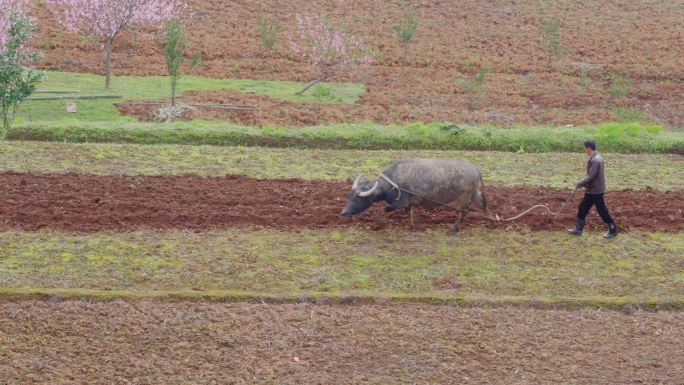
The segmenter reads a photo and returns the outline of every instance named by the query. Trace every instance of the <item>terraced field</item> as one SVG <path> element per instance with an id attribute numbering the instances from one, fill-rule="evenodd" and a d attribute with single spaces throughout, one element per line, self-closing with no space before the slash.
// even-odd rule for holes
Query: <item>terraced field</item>
<path id="1" fill-rule="evenodd" d="M 363 36 L 373 50 L 374 66 L 358 73 L 341 73 L 338 81 L 365 83 L 369 90 L 358 102 L 331 108 L 314 104 L 302 104 L 267 96 L 238 94 L 231 90 L 200 91 L 187 95 L 187 101 L 257 104 L 265 107 L 257 115 L 204 109 L 188 118 L 211 117 L 255 124 L 273 124 L 293 127 L 365 120 L 386 123 L 449 121 L 505 125 L 576 125 L 621 119 L 630 114 L 675 128 L 684 128 L 684 71 L 681 65 L 684 10 L 681 1 L 647 2 L 636 0 L 594 0 L 578 3 L 570 1 L 461 1 L 456 7 L 450 0 L 413 4 L 421 18 L 415 41 L 411 46 L 406 70 L 401 67 L 401 50 L 392 28 L 401 21 L 408 4 L 402 1 L 334 1 L 313 4 L 297 0 L 277 1 L 191 0 L 189 10 L 195 14 L 189 21 L 190 54 L 201 54 L 203 65 L 192 70 L 194 74 L 218 78 L 274 79 L 307 82 L 316 77 L 315 70 L 307 66 L 289 50 L 289 41 L 295 30 L 294 15 L 326 13 L 348 30 Z M 33 45 L 47 54 L 43 63 L 46 68 L 77 72 L 102 73 L 100 43 L 95 40 L 85 40 L 64 31 L 54 20 L 45 7 L 36 7 L 41 32 Z M 142 29 L 123 33 L 115 43 L 115 73 L 122 75 L 165 75 L 164 61 L 155 36 L 150 30 Z M 265 52 L 259 40 L 256 15 L 260 13 L 268 19 L 277 21 L 283 30 L 274 53 Z M 554 59 L 549 69 L 542 44 L 544 27 L 558 19 L 557 42 L 568 53 Z M 490 70 L 482 86 L 482 94 L 472 94 L 460 85 L 485 68 Z M 632 85 L 616 100 L 611 92 L 613 73 L 629 78 Z M 120 110 L 133 116 L 149 118 L 154 107 L 138 105 L 123 105 Z"/>
<path id="2" fill-rule="evenodd" d="M 116 40 L 113 88 L 104 90 L 99 42 L 64 31 L 41 1 L 34 4 L 33 15 L 39 26 L 31 45 L 45 53 L 46 78 L 39 88 L 59 99 L 27 101 L 0 148 L 0 384 L 60 384 L 684 384 L 684 138 L 682 50 L 684 3 L 628 0 L 572 2 L 433 1 L 416 4 L 421 23 L 405 69 L 399 64 L 400 50 L 392 29 L 407 8 L 399 1 L 339 2 L 190 0 L 186 22 L 190 42 L 187 55 L 200 54 L 203 62 L 180 80 L 180 101 L 195 105 L 175 122 L 151 122 L 169 90 L 157 37 L 150 28 L 128 29 Z M 617 239 L 603 240 L 604 225 L 593 211 L 583 237 L 568 236 L 582 191 L 557 216 L 538 210 L 516 221 L 488 221 L 473 207 L 458 234 L 449 232 L 458 214 L 449 207 L 415 210 L 416 229 L 410 232 L 406 212 L 384 214 L 380 205 L 350 220 L 339 216 L 354 178 L 361 172 L 372 178 L 394 159 L 417 157 L 466 159 L 482 171 L 489 208 L 501 218 L 509 218 L 538 203 L 558 211 L 586 171 L 582 140 L 595 138 L 606 161 L 607 203 L 621 230 Z M 315 73 L 286 49 L 294 13 L 325 12 L 348 29 L 364 35 L 373 48 L 374 64 L 365 71 L 342 73 L 305 95 L 295 94 Z M 281 40 L 273 53 L 263 53 L 255 27 L 258 13 L 281 23 Z M 559 43 L 568 53 L 548 63 L 541 48 L 544 27 L 557 18 Z M 463 84 L 484 68 L 489 69 L 480 92 L 471 95 Z M 61 97 L 108 94 L 119 99 L 74 99 L 78 111 L 68 112 Z M 249 110 L 206 108 L 202 105 L 252 104 Z"/>
<path id="3" fill-rule="evenodd" d="M 118 301 L 109 303 L 24 301 L 16 304 L 0 303 L 4 322 L 0 326 L 4 342 L 0 347 L 0 374 L 7 383 L 193 383 L 373 383 L 444 383 L 501 384 L 548 383 L 606 384 L 653 383 L 676 384 L 684 375 L 682 365 L 682 314 L 678 313 L 638 311 L 628 315 L 610 311 L 590 310 L 577 311 L 500 308 L 489 309 L 426 305 L 321 305 L 305 304 L 124 302 Z"/>
<path id="4" fill-rule="evenodd" d="M 600 237 L 598 217 L 592 215 L 588 234 L 582 238 L 567 237 L 563 229 L 572 223 L 574 206 L 557 218 L 537 212 L 514 224 L 491 224 L 473 215 L 458 236 L 447 232 L 456 215 L 448 208 L 417 212 L 418 231 L 409 232 L 404 214 L 397 213 L 381 224 L 376 209 L 351 222 L 338 217 L 349 185 L 344 179 L 356 171 L 379 172 L 385 159 L 406 156 L 412 152 L 361 152 L 217 147 L 30 143 L 2 143 L 0 227 L 0 287 L 3 345 L 0 376 L 21 383 L 69 383 L 83 379 L 102 382 L 111 376 L 95 369 L 106 365 L 116 379 L 137 378 L 140 382 L 213 380 L 219 382 L 248 375 L 266 382 L 350 379 L 375 383 L 390 381 L 448 382 L 446 378 L 461 378 L 468 382 L 550 382 L 561 378 L 579 383 L 640 379 L 649 382 L 671 379 L 682 374 L 679 362 L 684 298 L 683 190 L 676 155 L 607 155 L 609 161 L 626 167 L 610 167 L 610 180 L 623 188 L 609 193 L 608 200 L 625 233 L 610 243 Z M 473 158 L 493 182 L 486 189 L 493 211 L 507 217 L 539 201 L 558 208 L 570 190 L 559 188 L 583 170 L 578 155 L 434 152 L 436 156 Z M 602 349 L 615 352 L 590 362 L 585 350 L 610 327 L 613 333 Z M 634 157 L 640 160 L 643 184 L 628 190 Z M 659 309 L 660 313 L 638 312 L 627 315 L 603 311 L 575 310 L 588 307 L 618 310 Z M 553 165 L 541 175 L 525 174 L 526 165 L 538 162 Z M 550 188 L 525 184 L 528 178 L 550 181 Z M 562 348 L 564 358 L 551 366 L 543 357 L 555 357 Z M 609 362 L 620 359 L 626 364 L 617 375 Z M 197 351 L 197 340 L 218 340 Z M 35 355 L 39 340 L 51 350 Z M 371 364 L 381 357 L 392 357 L 385 366 Z M 500 340 L 505 328 L 520 334 Z M 89 331 L 79 326 L 94 322 L 98 327 Z M 186 361 L 180 358 L 186 354 L 204 358 Z M 79 335 L 78 343 L 70 343 L 67 335 Z M 659 341 L 657 353 L 647 341 Z M 293 178 L 299 168 L 307 173 Z M 475 368 L 486 372 L 477 378 Z M 29 357 L 43 362 L 37 367 Z"/>

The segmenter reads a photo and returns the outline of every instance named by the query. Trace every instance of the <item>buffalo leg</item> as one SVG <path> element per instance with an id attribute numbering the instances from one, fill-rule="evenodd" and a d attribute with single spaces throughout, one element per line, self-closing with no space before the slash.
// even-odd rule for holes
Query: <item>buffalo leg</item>
<path id="1" fill-rule="evenodd" d="M 414 222 L 412 206 L 410 206 L 406 208 L 409 218 L 409 225 L 411 230 L 414 230 Z"/>
<path id="2" fill-rule="evenodd" d="M 459 215 L 453 227 L 453 232 L 455 233 L 459 232 L 460 228 L 462 224 L 463 220 L 467 214 L 467 210 L 466 209 L 462 209 L 459 211 Z"/>

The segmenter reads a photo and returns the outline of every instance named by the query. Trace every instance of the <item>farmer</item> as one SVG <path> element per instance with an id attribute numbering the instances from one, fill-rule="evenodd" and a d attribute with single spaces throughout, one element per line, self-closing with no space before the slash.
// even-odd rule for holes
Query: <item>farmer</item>
<path id="1" fill-rule="evenodd" d="M 576 187 L 586 187 L 585 195 L 579 206 L 576 227 L 568 230 L 571 235 L 582 235 L 586 217 L 593 204 L 596 208 L 603 221 L 608 225 L 608 231 L 603 238 L 613 238 L 617 236 L 617 226 L 610 215 L 604 200 L 604 195 L 606 191 L 604 168 L 604 161 L 602 157 L 596 150 L 596 142 L 593 140 L 588 140 L 584 142 L 584 147 L 589 159 L 587 165 L 587 176 L 576 183 Z"/>

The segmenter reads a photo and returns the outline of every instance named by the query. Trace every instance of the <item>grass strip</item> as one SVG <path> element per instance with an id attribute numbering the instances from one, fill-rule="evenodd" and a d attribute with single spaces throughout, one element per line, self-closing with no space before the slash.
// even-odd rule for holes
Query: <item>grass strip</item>
<path id="1" fill-rule="evenodd" d="M 79 144 L 36 142 L 0 142 L 0 171 L 64 173 L 73 172 L 103 175 L 122 174 L 149 175 L 175 175 L 191 173 L 200 175 L 219 176 L 230 174 L 242 174 L 256 178 L 298 178 L 308 180 L 345 180 L 362 172 L 373 175 L 378 173 L 393 160 L 410 157 L 464 158 L 483 170 L 486 182 L 504 185 L 540 185 L 562 188 L 574 188 L 574 182 L 585 174 L 586 156 L 578 153 L 521 154 L 504 152 L 450 151 L 382 151 L 274 149 L 270 148 L 163 145 L 101 144 Z M 606 172 L 609 189 L 644 189 L 669 190 L 684 188 L 684 159 L 677 155 L 635 154 L 604 154 L 607 163 Z"/>
<path id="2" fill-rule="evenodd" d="M 186 121 L 167 123 L 138 123 L 130 121 L 100 122 L 73 121 L 34 122 L 15 126 L 8 134 L 8 139 L 81 143 L 181 144 L 194 145 L 286 147 L 319 149 L 402 150 L 428 149 L 439 150 L 481 150 L 515 152 L 577 152 L 585 139 L 594 138 L 599 142 L 601 151 L 616 153 L 684 153 L 684 132 L 663 131 L 659 126 L 634 123 L 626 124 L 615 123 L 573 128 L 532 127 L 500 128 L 485 126 L 465 126 L 457 129 L 443 123 L 398 125 L 385 126 L 372 123 L 338 124 L 297 128 L 281 128 L 269 126 L 261 128 L 234 125 L 226 122 Z"/>
<path id="3" fill-rule="evenodd" d="M 42 300 L 48 301 L 87 300 L 106 302 L 120 300 L 167 302 L 185 302 L 190 301 L 213 302 L 253 302 L 277 304 L 282 303 L 350 304 L 418 303 L 441 305 L 455 305 L 469 307 L 514 307 L 544 309 L 564 309 L 569 310 L 590 308 L 626 311 L 642 310 L 653 311 L 684 311 L 684 297 L 664 299 L 638 299 L 630 297 L 597 297 L 583 298 L 561 297 L 546 297 L 542 298 L 525 296 L 509 297 L 496 297 L 445 295 L 391 295 L 356 293 L 341 294 L 319 293 L 305 293 L 289 295 L 272 295 L 250 292 L 220 291 L 153 291 L 149 292 L 92 290 L 80 289 L 52 289 L 38 288 L 16 289 L 0 288 L 0 301 L 19 301 Z"/>
<path id="4" fill-rule="evenodd" d="M 50 98 L 67 98 L 63 100 L 30 100 L 21 107 L 16 123 L 7 136 L 15 140 L 33 140 L 84 143 L 88 142 L 113 143 L 255 146 L 340 149 L 424 149 L 447 150 L 487 150 L 521 152 L 576 152 L 586 138 L 593 138 L 599 141 L 602 150 L 615 153 L 684 153 L 684 133 L 665 131 L 661 126 L 641 123 L 613 123 L 582 127 L 527 127 L 499 128 L 488 126 L 458 126 L 448 123 L 393 125 L 386 126 L 366 122 L 295 128 L 263 127 L 245 127 L 217 121 L 200 121 L 165 123 L 141 123 L 132 118 L 122 116 L 109 100 L 88 100 L 82 99 L 104 94 L 121 95 L 121 101 L 165 99 L 169 94 L 169 78 L 157 76 L 115 76 L 111 90 L 103 89 L 104 78 L 99 75 L 48 71 L 41 88 L 50 93 Z M 212 90 L 229 89 L 268 96 L 295 102 L 341 103 L 355 103 L 366 90 L 363 85 L 354 83 L 327 83 L 319 85 L 326 92 L 311 92 L 304 95 L 296 95 L 304 85 L 296 82 L 241 79 L 214 79 L 191 76 L 181 78 L 179 93 L 194 90 Z M 80 98 L 76 113 L 66 113 L 65 102 Z"/>
<path id="5" fill-rule="evenodd" d="M 621 307 L 630 305 L 679 307 L 684 296 L 684 266 L 681 262 L 684 234 L 638 233 L 625 234 L 608 243 L 598 233 L 575 239 L 560 232 L 525 233 L 501 231 L 471 230 L 454 237 L 440 231 L 417 233 L 397 231 L 368 232 L 359 229 L 289 232 L 232 229 L 202 233 L 179 231 L 142 231 L 119 233 L 72 234 L 55 231 L 24 232 L 8 231 L 0 233 L 0 283 L 5 297 L 60 296 L 60 289 L 68 297 L 89 296 L 102 299 L 124 297 L 192 298 L 221 300 L 266 298 L 270 300 L 327 299 L 338 301 L 376 299 L 465 303 L 519 303 L 538 302 L 543 305 Z"/>

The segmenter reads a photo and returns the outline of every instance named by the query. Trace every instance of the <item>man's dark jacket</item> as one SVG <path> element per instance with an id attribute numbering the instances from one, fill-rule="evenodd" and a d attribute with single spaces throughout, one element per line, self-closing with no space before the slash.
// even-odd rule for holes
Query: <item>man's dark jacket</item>
<path id="1" fill-rule="evenodd" d="M 579 182 L 580 184 L 586 188 L 586 194 L 602 194 L 606 192 L 606 187 L 604 171 L 604 161 L 600 153 L 594 152 L 587 164 L 587 176 Z"/>

